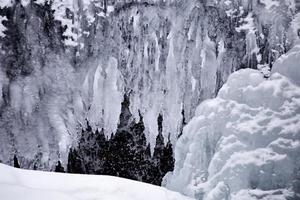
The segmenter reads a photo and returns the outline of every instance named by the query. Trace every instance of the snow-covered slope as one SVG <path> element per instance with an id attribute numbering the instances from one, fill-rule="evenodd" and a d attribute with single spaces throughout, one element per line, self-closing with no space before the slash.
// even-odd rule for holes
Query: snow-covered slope
<path id="1" fill-rule="evenodd" d="M 292 50 L 282 57 L 276 62 L 270 79 L 265 79 L 261 73 L 256 70 L 248 69 L 240 70 L 232 74 L 225 85 L 221 89 L 215 99 L 205 101 L 197 108 L 196 115 L 184 129 L 182 137 L 177 141 L 175 152 L 175 171 L 165 176 L 165 185 L 169 188 L 197 198 L 208 200 L 230 199 L 235 200 L 248 199 L 300 199 L 300 86 L 299 82 L 300 60 L 300 52 L 298 44 Z"/>
<path id="2" fill-rule="evenodd" d="M 166 190 L 168 189 L 143 183 L 115 177 L 105 176 L 83 175 L 56 173 L 36 171 L 24 170 L 19 169 L 0 164 L 0 198 L 3 200 L 53 200 L 75 200 L 73 199 L 82 200 L 148 200 L 192 200 L 192 199 L 175 192 Z"/>

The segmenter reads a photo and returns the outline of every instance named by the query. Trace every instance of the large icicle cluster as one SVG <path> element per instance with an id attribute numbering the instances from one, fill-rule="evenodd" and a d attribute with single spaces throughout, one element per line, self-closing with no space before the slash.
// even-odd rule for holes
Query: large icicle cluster
<path id="1" fill-rule="evenodd" d="M 300 199 L 300 189 L 300 86 L 299 82 L 300 74 L 300 42 L 294 48 L 275 63 L 272 74 L 268 80 L 264 79 L 260 72 L 250 69 L 241 70 L 230 75 L 227 82 L 220 90 L 216 98 L 204 101 L 197 109 L 196 115 L 184 129 L 183 134 L 176 144 L 175 155 L 175 171 L 165 176 L 165 184 L 169 188 L 200 199 L 210 200 L 229 199 L 235 200 L 278 199 Z"/>

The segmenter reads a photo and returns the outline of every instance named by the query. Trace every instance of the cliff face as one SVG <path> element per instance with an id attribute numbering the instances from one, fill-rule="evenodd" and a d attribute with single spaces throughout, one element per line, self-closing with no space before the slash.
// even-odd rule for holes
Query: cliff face
<path id="1" fill-rule="evenodd" d="M 87 118 L 93 130 L 104 128 L 104 134 L 108 137 L 117 130 L 124 93 L 130 97 L 130 109 L 134 120 L 139 121 L 139 113 L 143 118 L 145 128 L 144 132 L 153 152 L 158 131 L 157 119 L 160 113 L 163 117 L 162 135 L 174 143 L 181 132 L 183 125 L 194 116 L 195 107 L 203 100 L 214 97 L 229 75 L 240 68 L 258 68 L 267 76 L 275 59 L 289 49 L 297 35 L 297 29 L 292 25 L 296 18 L 296 7 L 293 1 L 279 1 L 271 5 L 260 1 L 240 1 L 230 0 L 224 1 L 184 0 L 164 1 L 108 1 L 104 0 L 50 1 L 45 0 L 29 1 L 1 1 L 0 6 L 0 90 L 2 94 L 0 98 L 0 160 L 5 163 L 12 164 L 14 155 L 18 156 L 21 166 L 27 168 L 52 169 L 57 160 L 66 163 L 69 148 L 77 144 L 81 129 Z"/>

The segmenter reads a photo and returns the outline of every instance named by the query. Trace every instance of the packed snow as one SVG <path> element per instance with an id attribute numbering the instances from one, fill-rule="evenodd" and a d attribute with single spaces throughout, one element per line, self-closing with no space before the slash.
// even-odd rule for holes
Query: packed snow
<path id="1" fill-rule="evenodd" d="M 190 198 L 182 195 L 176 192 L 170 191 L 164 188 L 126 179 L 107 176 L 85 175 L 66 174 L 60 173 L 47 172 L 24 170 L 15 168 L 0 164 L 0 197 L 4 200 L 41 200 L 39 199 L 48 200 L 75 200 L 73 199 L 82 200 L 148 200 L 193 200 Z"/>
<path id="2" fill-rule="evenodd" d="M 230 199 L 234 200 L 279 199 L 300 199 L 299 185 L 300 163 L 300 82 L 300 50 L 298 44 L 293 49 L 275 63 L 272 74 L 269 79 L 265 79 L 259 71 L 251 69 L 243 69 L 232 74 L 215 99 L 208 100 L 199 105 L 193 118 L 184 129 L 183 134 L 176 144 L 175 155 L 175 171 L 166 175 L 164 182 L 167 188 L 175 190 L 187 195 L 201 199 L 208 200 Z"/>

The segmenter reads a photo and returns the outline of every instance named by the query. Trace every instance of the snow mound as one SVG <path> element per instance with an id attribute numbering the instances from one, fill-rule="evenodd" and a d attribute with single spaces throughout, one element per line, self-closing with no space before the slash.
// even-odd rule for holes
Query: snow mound
<path id="1" fill-rule="evenodd" d="M 261 73 L 256 70 L 246 69 L 235 72 L 229 78 L 227 82 L 220 90 L 217 98 L 205 101 L 197 108 L 195 116 L 184 129 L 183 134 L 176 144 L 175 155 L 175 169 L 173 173 L 166 176 L 164 182 L 168 188 L 196 198 L 209 200 L 230 199 L 242 200 L 247 199 L 300 199 L 300 90 L 299 83 L 300 77 L 299 73 L 300 53 L 299 46 L 295 46 L 291 51 L 277 61 L 274 66 L 274 72 L 268 80 L 264 79 Z"/>
<path id="2" fill-rule="evenodd" d="M 273 67 L 273 73 L 275 73 L 277 72 L 281 74 L 289 77 L 293 82 L 299 86 L 300 86 L 300 52 L 300 39 L 296 44 L 294 48 L 292 49 L 286 54 L 280 57 Z"/>
<path id="3" fill-rule="evenodd" d="M 23 170 L 14 168 L 1 164 L 0 165 L 0 193 L 1 199 L 10 200 L 16 200 L 20 199 L 25 200 L 41 200 L 39 199 L 48 200 L 75 200 L 73 199 L 82 200 L 109 200 L 144 200 L 148 199 L 163 200 L 191 200 L 191 198 L 183 196 L 178 193 L 170 191 L 164 188 L 143 183 L 115 177 L 106 176 L 84 175 L 67 174 L 47 172 Z"/>

